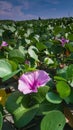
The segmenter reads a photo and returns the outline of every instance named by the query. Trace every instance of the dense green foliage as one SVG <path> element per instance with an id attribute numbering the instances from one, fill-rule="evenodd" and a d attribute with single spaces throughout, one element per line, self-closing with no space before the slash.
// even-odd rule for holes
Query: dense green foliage
<path id="1" fill-rule="evenodd" d="M 8 43 L 8 46 L 5 46 L 0 49 L 0 70 L 1 86 L 0 88 L 2 88 L 2 84 L 8 83 L 17 76 L 17 79 L 23 73 L 36 70 L 37 69 L 45 70 L 50 76 L 51 77 L 51 81 L 45 86 L 41 89 L 41 87 L 38 91 L 38 93 L 29 95 L 23 95 L 22 93 L 18 92 L 17 86 L 14 88 L 15 92 L 12 92 L 9 97 L 6 103 L 6 108 L 12 115 L 14 120 L 15 126 L 19 128 L 24 127 L 30 123 L 30 120 L 33 125 L 33 120 L 39 120 L 40 115 L 43 119 L 41 122 L 41 126 L 39 129 L 37 125 L 37 130 L 49 130 L 49 127 L 53 130 L 57 129 L 57 126 L 61 130 L 62 130 L 66 122 L 65 120 L 66 112 L 64 116 L 64 109 L 65 105 L 72 104 L 73 104 L 73 17 L 69 18 L 53 19 L 45 20 L 41 20 L 17 21 L 0 21 L 0 47 L 3 41 L 5 41 Z M 69 40 L 69 42 L 64 44 L 64 46 L 62 46 L 61 41 L 56 39 L 62 39 L 60 38 L 64 38 Z M 61 122 L 60 127 L 55 124 Z M 60 115 L 61 119 L 62 120 L 58 119 L 58 114 Z M 47 120 L 53 122 L 47 124 Z M 55 116 L 53 120 L 53 111 L 56 116 Z M 2 121 L 2 113 L 0 117 Z M 55 122 L 54 121 L 56 117 L 57 122 Z M 73 127 L 72 123 L 69 125 Z M 51 118 L 49 118 L 49 113 L 50 115 Z M 48 126 L 45 128 L 46 124 Z M 64 120 L 64 122 L 61 121 Z M 9 88 L 9 83 L 8 86 Z"/>

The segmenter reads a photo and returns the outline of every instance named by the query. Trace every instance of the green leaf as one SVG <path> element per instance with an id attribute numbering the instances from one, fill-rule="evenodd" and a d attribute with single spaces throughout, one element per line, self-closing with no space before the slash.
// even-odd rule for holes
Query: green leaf
<path id="1" fill-rule="evenodd" d="M 72 41 L 73 41 L 73 34 L 71 33 L 69 34 L 68 35 L 68 39 Z"/>
<path id="2" fill-rule="evenodd" d="M 67 71 L 67 77 L 69 81 L 72 81 L 73 79 L 73 64 L 72 64 L 68 66 Z"/>
<path id="3" fill-rule="evenodd" d="M 25 51 L 23 46 L 19 46 L 19 51 L 25 56 L 26 51 Z"/>
<path id="4" fill-rule="evenodd" d="M 59 26 L 55 26 L 54 31 L 55 36 L 56 35 L 60 33 L 62 31 L 63 31 L 61 27 Z"/>
<path id="5" fill-rule="evenodd" d="M 44 60 L 44 61 L 47 65 L 54 64 L 54 61 L 50 58 L 46 57 Z"/>
<path id="6" fill-rule="evenodd" d="M 60 76 L 55 76 L 54 78 L 58 80 L 71 81 L 72 81 L 73 77 L 73 64 L 68 65 L 70 66 L 65 66 L 64 68 L 57 71 L 57 74 Z"/>
<path id="7" fill-rule="evenodd" d="M 14 32 L 16 30 L 15 27 L 11 26 L 8 26 L 9 30 L 12 32 Z"/>
<path id="8" fill-rule="evenodd" d="M 32 43 L 31 42 L 31 40 L 25 38 L 25 42 L 28 44 Z"/>
<path id="9" fill-rule="evenodd" d="M 67 74 L 66 74 L 68 66 L 65 66 L 64 68 L 57 71 L 57 74 L 61 77 L 65 79 L 67 79 Z"/>
<path id="10" fill-rule="evenodd" d="M 56 104 L 58 104 L 62 102 L 62 100 L 58 94 L 52 92 L 48 92 L 46 95 L 46 99 L 50 102 Z"/>
<path id="11" fill-rule="evenodd" d="M 3 121 L 3 117 L 1 111 L 0 113 L 0 130 L 2 130 Z"/>
<path id="12" fill-rule="evenodd" d="M 2 38 L 2 33 L 5 31 L 2 29 L 0 29 L 0 35 Z"/>
<path id="13" fill-rule="evenodd" d="M 39 115 L 45 115 L 49 113 L 49 111 L 56 110 L 62 110 L 61 104 L 55 104 L 51 103 L 46 100 L 43 101 L 43 102 L 39 104 L 39 106 L 37 114 L 37 115 L 41 116 Z"/>
<path id="14" fill-rule="evenodd" d="M 56 85 L 57 92 L 59 93 L 60 97 L 64 99 L 65 98 L 69 96 L 71 91 L 70 87 L 66 82 L 62 81 L 58 81 Z"/>
<path id="15" fill-rule="evenodd" d="M 38 61 L 38 55 L 34 52 L 39 50 L 34 46 L 30 46 L 28 49 L 28 53 L 30 56 L 31 57 L 37 61 Z"/>
<path id="16" fill-rule="evenodd" d="M 68 60 L 73 61 L 73 53 L 71 53 L 67 59 Z"/>
<path id="17" fill-rule="evenodd" d="M 2 81 L 5 81 L 12 77 L 21 71 L 20 69 L 18 70 L 13 71 L 13 69 L 12 71 L 13 67 L 15 70 L 17 66 L 18 65 L 14 64 L 16 63 L 12 61 L 7 62 L 7 60 L 3 59 L 1 59 L 0 62 L 0 76 L 2 79 Z M 15 67 L 12 66 L 15 65 L 16 65 Z M 10 62 L 10 63 L 9 64 L 9 62 Z"/>
<path id="18" fill-rule="evenodd" d="M 70 52 L 73 52 L 73 42 L 70 42 L 66 44 L 66 46 Z"/>
<path id="19" fill-rule="evenodd" d="M 11 65 L 12 66 L 12 70 L 15 71 L 17 69 L 18 65 L 17 63 L 11 60 L 8 60 L 8 61 Z"/>
<path id="20" fill-rule="evenodd" d="M 10 64 L 4 59 L 1 59 L 0 62 L 0 77 L 3 78 L 8 75 L 12 73 L 12 68 Z"/>
<path id="21" fill-rule="evenodd" d="M 58 76 L 54 76 L 54 79 L 58 81 L 66 81 L 64 82 L 68 81 L 62 77 Z"/>
<path id="22" fill-rule="evenodd" d="M 23 127 L 29 123 L 34 117 L 35 116 L 38 109 L 38 105 L 33 106 L 28 108 L 29 107 L 24 107 L 27 106 L 23 104 L 26 104 L 28 97 L 27 98 L 25 103 L 24 100 L 21 100 L 27 95 L 24 95 L 18 92 L 16 92 L 12 94 L 8 97 L 8 99 L 6 103 L 6 108 L 13 116 L 14 121 L 16 126 L 19 128 Z"/>
<path id="23" fill-rule="evenodd" d="M 19 63 L 24 62 L 24 55 L 17 49 L 15 49 L 9 52 L 9 58 L 18 62 Z"/>
<path id="24" fill-rule="evenodd" d="M 50 86 L 43 86 L 45 87 L 41 87 L 38 89 L 38 93 L 32 94 L 33 98 L 38 102 L 36 103 L 41 103 L 45 98 L 46 93 L 48 92 L 50 88 L 48 87 Z"/>
<path id="25" fill-rule="evenodd" d="M 63 130 L 65 123 L 66 123 L 65 118 L 65 117 L 62 113 L 62 112 L 55 110 L 51 111 L 43 118 L 43 119 L 41 123 L 41 130 Z"/>
<path id="26" fill-rule="evenodd" d="M 17 91 L 15 92 L 14 92 L 11 94 L 10 95 L 7 100 L 6 105 L 6 109 L 11 113 L 13 113 L 20 105 L 24 96 L 23 94 Z"/>
<path id="27" fill-rule="evenodd" d="M 36 43 L 36 47 L 37 47 L 39 51 L 41 51 L 45 49 L 46 49 L 46 47 L 43 43 L 39 42 Z"/>
<path id="28" fill-rule="evenodd" d="M 69 83 L 72 88 L 73 86 L 73 78 L 72 81 L 67 82 Z"/>
<path id="29" fill-rule="evenodd" d="M 34 37 L 39 43 L 39 38 L 40 36 L 39 35 L 35 35 Z"/>
<path id="30" fill-rule="evenodd" d="M 36 114 L 38 110 L 38 105 L 34 106 L 28 109 L 26 109 L 22 106 L 17 109 L 14 113 L 14 119 L 15 125 L 19 128 L 20 128 L 26 125 L 33 119 Z"/>
<path id="31" fill-rule="evenodd" d="M 6 30 L 8 30 L 8 26 L 4 24 L 1 26 Z"/>
<path id="32" fill-rule="evenodd" d="M 3 82 L 9 79 L 21 71 L 21 69 L 17 70 L 13 72 L 12 73 L 7 75 L 8 76 L 4 76 L 2 80 Z"/>
<path id="33" fill-rule="evenodd" d="M 72 103 L 73 105 L 73 88 L 71 88 L 71 92 L 69 96 L 65 98 L 65 101 L 68 103 Z"/>

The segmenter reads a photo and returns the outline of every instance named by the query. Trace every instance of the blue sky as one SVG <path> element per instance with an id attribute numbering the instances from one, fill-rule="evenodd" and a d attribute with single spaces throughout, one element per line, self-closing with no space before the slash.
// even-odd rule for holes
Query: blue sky
<path id="1" fill-rule="evenodd" d="M 42 19 L 55 18 L 66 17 L 73 16 L 73 0 L 0 0 L 0 20 L 3 19 L 19 20 L 25 20 L 34 19 L 38 19 L 40 16 Z"/>

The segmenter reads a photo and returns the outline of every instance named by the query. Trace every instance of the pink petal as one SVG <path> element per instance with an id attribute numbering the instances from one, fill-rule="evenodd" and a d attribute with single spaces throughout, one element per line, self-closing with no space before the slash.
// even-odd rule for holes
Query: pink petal
<path id="1" fill-rule="evenodd" d="M 25 94 L 31 93 L 32 89 L 31 91 L 29 88 L 23 81 L 19 80 L 18 90 L 21 92 L 23 92 Z"/>
<path id="2" fill-rule="evenodd" d="M 58 39 L 56 36 L 55 40 L 57 40 L 61 42 L 62 46 L 64 46 L 67 42 L 68 44 L 69 40 L 62 37 L 61 39 Z"/>
<path id="3" fill-rule="evenodd" d="M 37 87 L 44 86 L 45 86 L 47 82 L 51 80 L 52 79 L 48 76 L 48 72 L 47 74 L 46 72 L 42 70 L 39 70 L 34 72 L 35 76 L 35 81 L 37 81 Z"/>
<path id="4" fill-rule="evenodd" d="M 25 81 L 25 85 L 26 83 L 28 87 L 29 85 L 30 90 L 32 85 L 33 87 L 34 79 L 34 73 L 33 72 L 29 72 L 24 74 L 20 77 L 20 81 L 21 79 L 24 83 Z"/>
<path id="5" fill-rule="evenodd" d="M 24 93 L 25 94 L 32 93 L 33 92 L 37 92 L 37 88 L 41 86 L 43 86 L 51 79 L 45 71 L 41 70 L 36 70 L 36 71 L 23 74 L 20 78 L 19 81 L 18 90 Z"/>
<path id="6" fill-rule="evenodd" d="M 59 41 L 62 43 L 62 47 L 63 46 L 70 41 L 64 38 L 63 38 Z"/>
<path id="7" fill-rule="evenodd" d="M 33 72 L 29 72 L 29 73 L 24 74 L 20 77 L 19 82 L 18 89 L 25 94 L 35 92 L 37 92 L 37 88 L 35 88 L 37 87 L 33 88 L 34 80 L 34 73 Z"/>
<path id="8" fill-rule="evenodd" d="M 7 42 L 3 41 L 1 45 L 2 46 L 8 46 Z"/>

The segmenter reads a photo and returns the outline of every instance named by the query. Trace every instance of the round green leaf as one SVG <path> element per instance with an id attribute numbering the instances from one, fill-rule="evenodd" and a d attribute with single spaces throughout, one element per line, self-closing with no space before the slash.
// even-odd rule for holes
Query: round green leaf
<path id="1" fill-rule="evenodd" d="M 50 111 L 43 119 L 41 123 L 41 130 L 63 130 L 63 128 L 65 124 L 66 120 L 65 122 L 65 117 L 62 113 L 62 112 L 55 110 L 54 111 Z"/>
<path id="2" fill-rule="evenodd" d="M 52 92 L 48 92 L 46 95 L 46 99 L 50 102 L 56 104 L 58 104 L 62 102 L 62 100 L 58 94 Z"/>
<path id="3" fill-rule="evenodd" d="M 66 82 L 62 81 L 58 81 L 57 85 L 56 86 L 58 94 L 59 92 L 60 97 L 64 99 L 65 98 L 69 96 L 71 91 L 70 87 Z"/>
<path id="4" fill-rule="evenodd" d="M 12 70 L 12 68 L 10 64 L 6 61 L 6 60 L 2 59 L 0 61 L 0 77 L 2 78 L 10 74 L 11 74 Z"/>
<path id="5" fill-rule="evenodd" d="M 2 79 L 3 82 L 9 79 L 21 71 L 20 69 L 18 70 L 17 70 L 6 76 Z"/>

